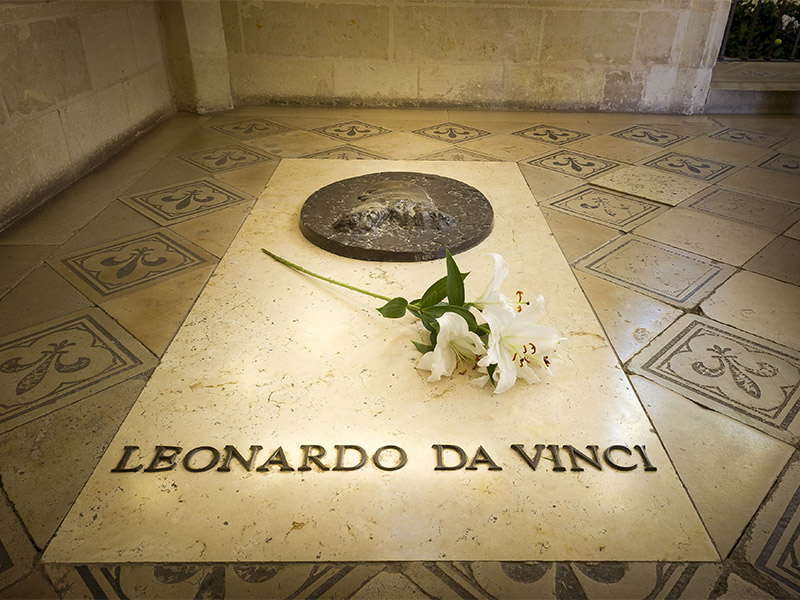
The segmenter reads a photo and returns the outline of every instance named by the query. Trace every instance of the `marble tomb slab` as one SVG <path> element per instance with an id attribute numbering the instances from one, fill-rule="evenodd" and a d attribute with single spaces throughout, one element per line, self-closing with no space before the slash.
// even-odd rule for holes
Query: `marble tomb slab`
<path id="1" fill-rule="evenodd" d="M 45 553 L 46 563 L 441 560 L 718 561 L 711 541 L 516 165 L 496 163 L 289 160 L 283 160 Z M 522 289 L 530 299 L 541 292 L 549 302 L 541 321 L 567 335 L 554 376 L 537 385 L 519 384 L 500 396 L 469 384 L 469 373 L 431 384 L 414 366 L 419 356 L 410 340 L 422 340 L 422 329 L 413 318 L 385 320 L 374 309 L 382 302 L 306 277 L 262 255 L 261 246 L 318 272 L 382 294 L 416 296 L 446 271 L 443 259 L 409 264 L 359 261 L 327 253 L 305 240 L 298 229 L 299 209 L 309 194 L 337 180 L 387 170 L 420 171 L 458 179 L 482 191 L 495 208 L 494 231 L 483 243 L 457 256 L 461 271 L 468 271 L 467 298 L 477 298 L 492 276 L 492 261 L 481 253 L 500 252 L 512 267 L 503 289 L 510 295 Z M 261 465 L 281 447 L 291 471 L 247 469 L 237 458 L 224 470 L 188 471 L 182 460 L 192 449 L 209 446 L 224 454 L 226 444 L 235 447 L 247 462 L 255 445 L 264 447 L 252 465 Z M 184 448 L 173 470 L 115 472 L 127 446 L 134 446 L 125 468 L 149 464 L 158 445 Z M 573 472 L 567 444 L 590 456 L 590 447 L 626 446 L 632 454 L 618 448 L 609 457 L 632 471 L 613 470 L 601 457 L 599 470 L 581 459 Z M 436 444 L 462 447 L 473 469 L 437 470 Z M 361 469 L 336 469 L 336 445 L 364 447 L 368 461 Z M 537 444 L 557 446 L 563 472 L 545 449 L 535 470 L 510 446 L 519 443 L 533 457 Z M 199 470 L 214 455 L 208 448 L 196 451 L 186 464 Z M 397 466 L 398 452 L 384 446 L 401 447 L 408 458 L 404 467 L 383 471 L 371 460 L 375 454 L 385 469 Z M 327 453 L 303 471 L 303 445 L 311 455 Z M 457 466 L 457 451 L 443 450 L 443 466 Z M 355 467 L 359 456 L 351 449 L 340 466 Z M 649 462 L 632 449 L 645 446 Z"/>

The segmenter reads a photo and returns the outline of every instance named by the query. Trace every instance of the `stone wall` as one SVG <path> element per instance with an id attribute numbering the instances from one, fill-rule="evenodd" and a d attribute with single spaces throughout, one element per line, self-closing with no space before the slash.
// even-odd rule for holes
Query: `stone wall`
<path id="1" fill-rule="evenodd" d="M 476 107 L 617 110 L 691 113 L 702 111 L 731 0 L 389 0 L 366 2 L 355 0 L 322 0 L 311 2 L 293 0 L 221 0 L 229 60 L 230 82 L 234 103 L 295 102 L 321 104 L 408 105 L 451 105 Z"/>
<path id="2" fill-rule="evenodd" d="M 79 177 L 164 116 L 174 112 L 172 97 L 166 73 L 158 14 L 152 1 L 58 1 L 0 3 L 0 229 Z"/>

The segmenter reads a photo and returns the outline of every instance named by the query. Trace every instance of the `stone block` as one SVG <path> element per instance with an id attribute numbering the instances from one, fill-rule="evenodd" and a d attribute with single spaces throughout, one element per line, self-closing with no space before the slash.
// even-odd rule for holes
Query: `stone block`
<path id="1" fill-rule="evenodd" d="M 127 104 L 131 125 L 138 127 L 146 126 L 153 121 L 173 111 L 172 98 L 166 72 L 162 62 L 139 74 L 127 80 L 122 84 Z"/>
<path id="2" fill-rule="evenodd" d="M 394 20 L 394 57 L 403 60 L 424 60 L 521 62 L 532 60 L 535 54 L 542 15 L 542 11 L 519 6 L 508 7 L 492 6 L 463 6 L 454 4 L 449 6 L 402 6 L 397 8 Z"/>
<path id="3" fill-rule="evenodd" d="M 122 84 L 117 84 L 68 105 L 59 111 L 73 164 L 78 165 L 86 165 L 99 159 L 106 150 L 121 140 L 130 127 L 129 115 L 125 95 Z"/>
<path id="4" fill-rule="evenodd" d="M 639 31 L 639 41 L 634 59 L 644 64 L 666 64 L 671 62 L 678 23 L 678 14 L 670 11 L 651 11 L 642 14 L 641 27 Z"/>
<path id="5" fill-rule="evenodd" d="M 120 8 L 101 12 L 87 13 L 77 16 L 93 88 L 103 87 L 130 75 L 137 71 L 137 56 L 134 46 L 127 9 Z"/>
<path id="6" fill-rule="evenodd" d="M 333 61 L 327 60 L 307 59 L 296 57 L 272 57 L 232 55 L 229 63 L 232 95 L 236 104 L 257 104 L 269 99 L 311 99 L 318 102 L 333 99 Z"/>
<path id="7" fill-rule="evenodd" d="M 424 101 L 462 105 L 471 105 L 476 104 L 489 105 L 496 104 L 503 96 L 503 65 L 488 63 L 460 64 L 431 62 L 421 64 L 419 68 L 419 100 Z"/>
<path id="8" fill-rule="evenodd" d="M 547 62 L 581 61 L 591 64 L 611 64 L 615 66 L 629 64 L 632 59 L 639 19 L 639 12 L 618 10 L 597 11 L 593 10 L 547 10 L 545 14 L 541 52 L 541 60 Z"/>
<path id="9" fill-rule="evenodd" d="M 644 90 L 644 75 L 641 73 L 625 71 L 608 71 L 605 75 L 605 80 L 603 90 L 603 98 L 602 109 L 616 111 L 633 111 L 638 109 L 641 103 Z"/>
<path id="10" fill-rule="evenodd" d="M 413 102 L 417 99 L 419 66 L 415 63 L 371 60 L 339 60 L 334 63 L 334 94 L 337 99 L 341 97 L 363 102 L 404 103 Z"/>
<path id="11" fill-rule="evenodd" d="M 132 33 L 137 65 L 138 69 L 144 69 L 164 60 L 163 54 L 160 29 L 155 7 L 152 3 L 148 2 L 141 5 L 133 7 L 127 9 L 130 26 Z"/>
<path id="12" fill-rule="evenodd" d="M 239 3 L 235 0 L 221 0 L 220 3 L 226 46 L 229 54 L 241 54 L 244 50 L 242 33 L 239 14 Z"/>
<path id="13" fill-rule="evenodd" d="M 253 3 L 245 6 L 241 15 L 246 54 L 286 56 L 355 58 L 388 58 L 390 14 L 390 7 L 385 5 L 373 6 L 344 3 L 314 4 L 287 2 L 269 2 L 258 5 Z"/>
<path id="14" fill-rule="evenodd" d="M 504 68 L 504 96 L 508 101 L 523 106 L 535 108 L 572 109 L 598 108 L 601 99 L 600 92 L 604 84 L 604 71 L 597 69 L 530 63 L 528 64 L 507 64 Z"/>
<path id="15" fill-rule="evenodd" d="M 0 26 L 0 80 L 3 84 L 4 98 L 11 115 L 25 115 L 46 109 L 56 103 L 90 89 L 90 79 L 76 18 L 60 18 L 62 19 L 11 24 Z"/>

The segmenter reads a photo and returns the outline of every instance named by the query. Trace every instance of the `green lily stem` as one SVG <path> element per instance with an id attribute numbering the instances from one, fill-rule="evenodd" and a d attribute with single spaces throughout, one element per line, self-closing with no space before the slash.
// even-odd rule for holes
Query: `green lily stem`
<path id="1" fill-rule="evenodd" d="M 313 277 L 363 294 L 372 297 L 389 302 L 391 298 L 356 287 L 349 284 L 338 281 L 310 271 L 275 254 L 263 248 L 262 252 L 279 262 L 295 270 Z M 409 304 L 412 309 L 415 305 Z"/>

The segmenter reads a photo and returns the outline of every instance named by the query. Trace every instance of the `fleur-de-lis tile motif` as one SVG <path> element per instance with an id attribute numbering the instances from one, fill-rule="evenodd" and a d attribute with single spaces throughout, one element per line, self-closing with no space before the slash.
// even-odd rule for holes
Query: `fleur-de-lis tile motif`
<path id="1" fill-rule="evenodd" d="M 60 272 L 69 278 L 78 278 L 78 282 L 103 297 L 129 290 L 163 277 L 170 276 L 207 263 L 210 255 L 180 238 L 167 229 L 147 233 L 86 250 L 54 260 L 52 264 Z"/>
<path id="2" fill-rule="evenodd" d="M 190 218 L 240 202 L 253 199 L 250 196 L 220 182 L 210 179 L 200 179 L 145 192 L 128 197 L 123 197 L 122 200 L 135 209 L 163 225 L 181 221 Z"/>
<path id="3" fill-rule="evenodd" d="M 0 340 L 0 432 L 29 419 L 32 413 L 41 414 L 62 406 L 58 401 L 70 397 L 78 400 L 82 392 L 103 389 L 154 365 L 154 359 L 148 354 L 141 355 L 142 348 L 136 342 L 131 351 L 129 342 L 113 331 L 120 328 L 98 310 L 94 309 L 78 316 L 69 316 L 29 333 L 23 333 Z"/>
<path id="4" fill-rule="evenodd" d="M 770 135 L 758 132 L 732 128 L 727 128 L 708 137 L 710 138 L 767 148 L 772 147 L 786 140 L 787 138 L 778 136 Z"/>
<path id="5" fill-rule="evenodd" d="M 666 147 L 688 138 L 689 136 L 669 131 L 642 125 L 638 125 L 610 134 L 614 137 L 661 147 Z"/>
<path id="6" fill-rule="evenodd" d="M 243 146 L 233 145 L 179 155 L 179 158 L 208 172 L 222 172 L 268 161 L 275 160 L 275 158 L 264 153 Z"/>
<path id="7" fill-rule="evenodd" d="M 589 136 L 589 134 L 578 131 L 563 128 L 544 124 L 540 124 L 529 128 L 514 132 L 513 135 L 557 145 L 561 145 L 584 138 Z"/>
<path id="8" fill-rule="evenodd" d="M 312 131 L 338 139 L 349 141 L 358 140 L 384 134 L 390 132 L 391 130 L 357 120 L 354 120 L 315 129 Z"/>
<path id="9" fill-rule="evenodd" d="M 250 139 L 278 133 L 290 130 L 286 126 L 258 117 L 244 119 L 211 126 L 211 128 L 241 139 Z"/>
<path id="10" fill-rule="evenodd" d="M 576 189 L 548 201 L 548 206 L 553 209 L 616 228 L 628 231 L 634 227 L 653 218 L 656 214 L 664 209 L 655 203 L 616 192 L 587 185 Z"/>
<path id="11" fill-rule="evenodd" d="M 734 165 L 708 159 L 687 155 L 672 152 L 652 159 L 644 163 L 644 165 L 671 172 L 707 181 L 717 178 L 735 168 Z"/>
<path id="12" fill-rule="evenodd" d="M 800 354 L 767 341 L 704 318 L 687 314 L 661 335 L 631 363 L 632 370 L 671 388 L 711 408 L 716 409 L 768 432 L 774 432 L 775 428 L 785 431 L 790 428 L 800 407 Z"/>
<path id="13" fill-rule="evenodd" d="M 797 156 L 789 154 L 776 154 L 757 165 L 762 168 L 773 170 L 794 175 L 800 175 L 800 156 Z"/>
<path id="14" fill-rule="evenodd" d="M 584 179 L 611 170 L 619 164 L 601 158 L 585 154 L 567 150 L 561 150 L 546 156 L 529 160 L 525 163 L 534 166 L 538 166 Z"/>
<path id="15" fill-rule="evenodd" d="M 357 160 L 382 159 L 383 157 L 370 153 L 355 147 L 344 146 L 303 156 L 303 158 L 325 159 L 344 160 Z"/>
<path id="16" fill-rule="evenodd" d="M 446 122 L 438 125 L 422 128 L 413 132 L 433 139 L 455 143 L 477 139 L 489 135 L 489 132 L 456 123 Z"/>

